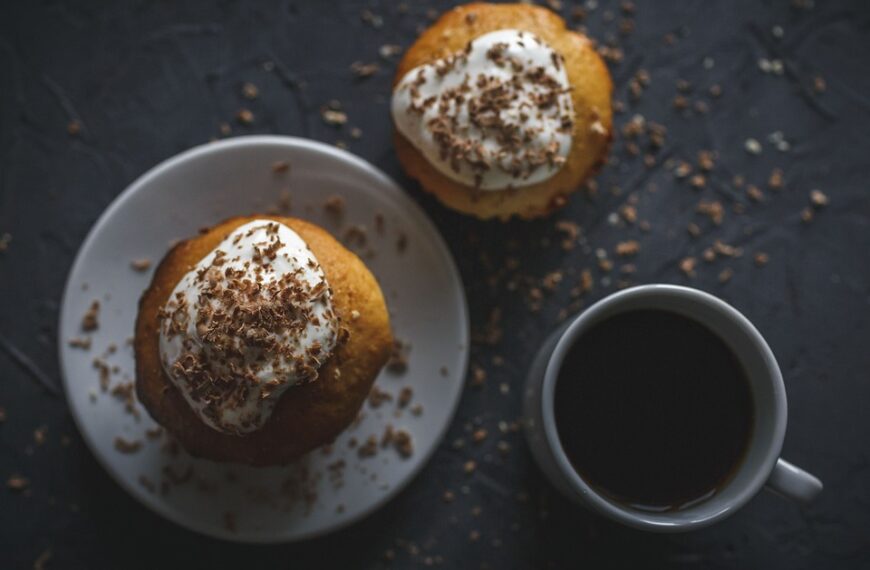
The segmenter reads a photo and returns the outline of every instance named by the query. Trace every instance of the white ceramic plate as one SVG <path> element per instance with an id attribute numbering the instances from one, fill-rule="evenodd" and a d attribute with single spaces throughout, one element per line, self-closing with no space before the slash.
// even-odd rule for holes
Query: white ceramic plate
<path id="1" fill-rule="evenodd" d="M 160 164 L 135 181 L 106 210 L 83 243 L 67 281 L 60 317 L 60 358 L 67 398 L 80 431 L 97 458 L 124 489 L 150 508 L 178 524 L 207 535 L 235 541 L 276 542 L 303 539 L 333 531 L 368 515 L 399 492 L 425 464 L 448 428 L 460 397 L 468 360 L 469 328 L 466 303 L 460 277 L 444 241 L 426 215 L 393 181 L 367 162 L 334 147 L 298 138 L 257 136 L 237 138 L 194 148 Z M 366 402 L 362 420 L 339 437 L 328 455 L 317 450 L 294 466 L 261 469 L 233 466 L 167 453 L 164 442 L 145 438 L 145 432 L 156 425 L 138 403 L 139 420 L 126 411 L 119 399 L 101 390 L 93 363 L 113 342 L 119 348 L 105 359 L 114 368 L 112 386 L 134 378 L 134 361 L 129 340 L 133 335 L 138 299 L 151 278 L 151 270 L 137 273 L 130 265 L 133 259 L 147 258 L 157 264 L 173 240 L 194 235 L 197 230 L 231 216 L 264 212 L 289 191 L 293 215 L 318 223 L 338 236 L 352 223 L 368 227 L 368 243 L 377 255 L 365 261 L 381 284 L 389 305 L 395 336 L 411 344 L 408 371 L 400 375 L 383 372 L 375 384 L 396 397 L 403 386 L 413 388 L 412 403 L 401 411 L 395 400 L 374 408 Z M 380 437 L 388 423 L 411 432 L 415 446 L 412 456 L 403 459 L 393 447 L 380 448 L 375 456 L 362 459 L 350 440 L 364 441 L 372 434 Z M 82 336 L 81 318 L 94 299 L 101 300 L 100 327 L 93 333 L 90 351 L 68 346 L 69 339 Z M 322 209 L 327 196 L 341 195 L 347 204 L 343 224 L 336 221 Z M 144 442 L 140 451 L 124 454 L 113 448 L 116 437 Z M 290 172 L 276 174 L 271 167 L 277 161 L 288 161 Z M 407 235 L 407 247 L 401 254 L 396 244 L 400 234 Z M 384 231 L 374 231 L 376 214 L 384 216 Z M 328 466 L 344 461 L 341 478 Z M 161 489 L 163 481 L 188 479 Z M 416 403 L 423 405 L 420 415 L 409 411 Z"/>

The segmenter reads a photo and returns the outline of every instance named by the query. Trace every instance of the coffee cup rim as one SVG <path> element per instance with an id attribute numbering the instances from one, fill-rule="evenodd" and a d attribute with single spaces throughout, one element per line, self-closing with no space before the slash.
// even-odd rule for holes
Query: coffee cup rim
<path id="1" fill-rule="evenodd" d="M 739 311 L 724 301 L 708 293 L 693 288 L 667 284 L 651 284 L 632 287 L 612 294 L 596 302 L 575 318 L 560 337 L 548 361 L 544 374 L 541 403 L 544 434 L 560 469 L 574 490 L 580 493 L 587 504 L 600 513 L 634 528 L 664 532 L 676 532 L 702 528 L 729 516 L 743 506 L 764 486 L 780 455 L 787 422 L 787 405 L 784 385 L 779 367 L 770 347 L 755 326 Z M 556 382 L 566 354 L 580 336 L 603 312 L 611 309 L 614 305 L 644 297 L 653 298 L 662 296 L 682 299 L 701 304 L 718 311 L 740 327 L 749 337 L 765 364 L 772 387 L 773 399 L 772 409 L 773 423 L 767 449 L 761 461 L 757 463 L 750 478 L 739 491 L 734 499 L 718 507 L 687 518 L 686 514 L 708 502 L 680 511 L 682 517 L 676 518 L 667 513 L 646 512 L 622 505 L 593 489 L 572 466 L 561 443 L 556 426 L 554 408 Z"/>

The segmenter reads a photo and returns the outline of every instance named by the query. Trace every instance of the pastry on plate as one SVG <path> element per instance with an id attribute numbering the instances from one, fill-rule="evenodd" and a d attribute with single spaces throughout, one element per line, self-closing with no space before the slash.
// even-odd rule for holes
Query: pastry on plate
<path id="1" fill-rule="evenodd" d="M 612 135 L 611 77 L 590 39 L 567 28 L 562 18 L 545 8 L 523 4 L 498 5 L 479 3 L 460 6 L 447 12 L 417 39 L 400 62 L 393 86 L 392 108 L 397 154 L 406 172 L 448 207 L 481 218 L 540 217 L 565 204 L 567 196 L 578 189 L 604 163 Z"/>
<path id="2" fill-rule="evenodd" d="M 259 465 L 285 464 L 336 438 L 355 418 L 393 346 L 388 314 L 380 287 L 363 262 L 320 227 L 295 218 L 272 216 L 231 218 L 173 247 L 157 267 L 153 280 L 141 298 L 135 332 L 136 388 L 138 397 L 151 414 L 192 455 L 220 461 Z"/>

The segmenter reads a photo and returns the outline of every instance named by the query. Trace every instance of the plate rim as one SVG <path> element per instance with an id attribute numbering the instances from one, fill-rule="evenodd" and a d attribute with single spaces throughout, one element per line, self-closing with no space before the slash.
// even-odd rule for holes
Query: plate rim
<path id="1" fill-rule="evenodd" d="M 470 357 L 470 320 L 464 284 L 452 253 L 439 229 L 420 206 L 394 180 L 375 165 L 352 153 L 324 143 L 302 137 L 278 135 L 247 135 L 198 145 L 164 159 L 141 174 L 124 188 L 103 211 L 91 227 L 78 249 L 68 272 L 59 307 L 57 348 L 60 375 L 68 409 L 78 431 L 92 455 L 115 483 L 142 505 L 163 518 L 194 533 L 214 539 L 237 543 L 254 544 L 279 544 L 305 541 L 327 535 L 349 527 L 368 517 L 394 499 L 415 479 L 430 461 L 446 435 L 455 418 L 464 389 Z M 185 162 L 216 152 L 266 144 L 296 149 L 301 148 L 318 152 L 366 171 L 378 178 L 400 204 L 417 218 L 416 223 L 426 226 L 434 235 L 434 246 L 443 252 L 450 274 L 449 278 L 458 292 L 461 301 L 459 309 L 463 338 L 455 339 L 461 353 L 461 379 L 456 385 L 455 392 L 444 422 L 436 436 L 433 444 L 409 471 L 406 477 L 390 488 L 355 515 L 317 530 L 300 533 L 294 536 L 239 534 L 220 528 L 208 528 L 178 517 L 160 501 L 156 501 L 120 474 L 109 460 L 98 451 L 98 447 L 84 428 L 79 409 L 72 404 L 70 383 L 67 372 L 68 367 L 66 346 L 61 336 L 68 326 L 66 315 L 75 287 L 73 278 L 100 231 L 124 204 L 154 179 Z"/>

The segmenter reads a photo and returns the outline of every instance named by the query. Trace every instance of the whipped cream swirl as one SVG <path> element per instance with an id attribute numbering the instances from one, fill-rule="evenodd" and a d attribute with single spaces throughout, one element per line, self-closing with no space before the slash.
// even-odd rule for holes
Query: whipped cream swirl
<path id="1" fill-rule="evenodd" d="M 562 56 L 534 34 L 518 30 L 506 29 L 485 34 L 470 42 L 465 50 L 411 70 L 400 81 L 393 92 L 392 113 L 396 127 L 427 159 L 437 170 L 454 181 L 479 190 L 494 191 L 533 185 L 549 179 L 562 167 L 571 149 L 574 114 L 569 83 Z"/>
<path id="2" fill-rule="evenodd" d="M 276 402 L 289 387 L 317 380 L 319 368 L 328 358 L 344 333 L 332 306 L 332 292 L 314 255 L 298 234 L 285 225 L 269 220 L 255 220 L 237 228 L 180 280 L 161 312 L 159 346 L 163 368 L 197 414 L 210 427 L 229 434 L 242 435 L 259 429 L 270 416 Z"/>

